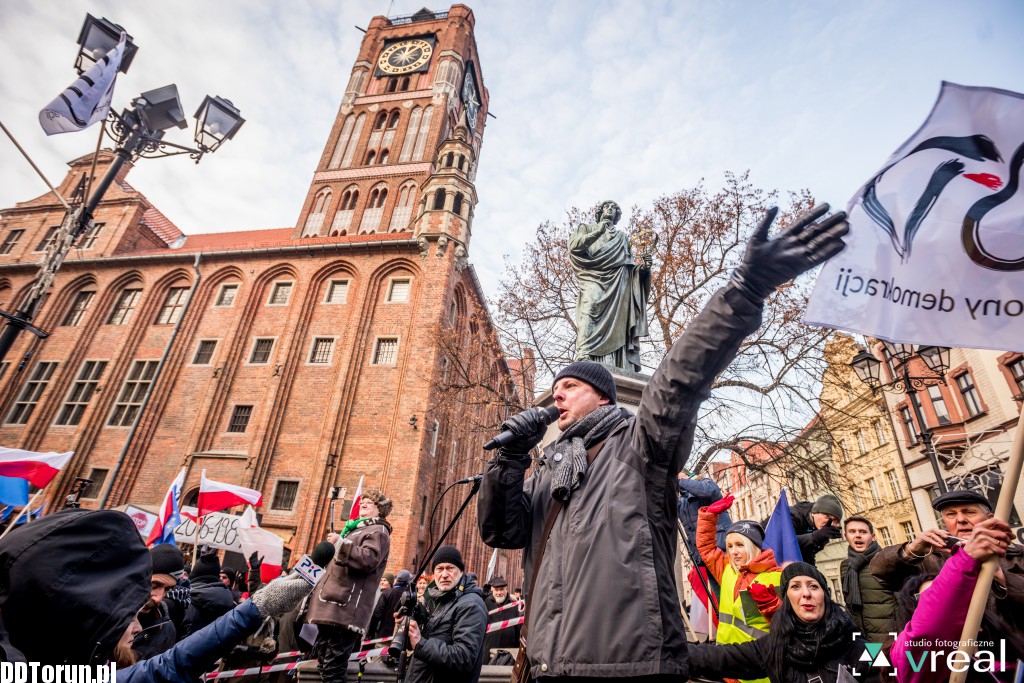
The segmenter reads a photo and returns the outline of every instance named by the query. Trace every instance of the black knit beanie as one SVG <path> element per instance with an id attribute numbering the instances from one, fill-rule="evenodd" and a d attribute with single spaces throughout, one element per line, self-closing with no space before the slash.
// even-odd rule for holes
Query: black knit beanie
<path id="1" fill-rule="evenodd" d="M 830 514 L 842 520 L 844 514 L 843 508 L 840 500 L 835 496 L 831 494 L 824 494 L 816 500 L 811 509 L 812 513 Z"/>
<path id="2" fill-rule="evenodd" d="M 580 360 L 572 363 L 561 370 L 555 378 L 553 384 L 565 377 L 571 377 L 581 380 L 590 385 L 609 399 L 612 404 L 617 403 L 617 394 L 615 382 L 609 370 L 602 364 L 590 361 Z"/>
<path id="3" fill-rule="evenodd" d="M 154 575 L 161 574 L 168 575 L 176 579 L 182 578 L 184 567 L 184 560 L 182 552 L 176 546 L 168 544 L 159 544 L 152 547 L 150 550 L 152 565 L 152 572 Z"/>
<path id="4" fill-rule="evenodd" d="M 748 520 L 742 520 L 732 524 L 727 530 L 727 534 L 736 533 L 741 535 L 749 539 L 759 548 L 763 548 L 765 534 L 764 530 L 759 522 Z"/>
<path id="5" fill-rule="evenodd" d="M 442 563 L 451 564 L 455 566 L 461 571 L 465 572 L 465 566 L 460 552 L 456 547 L 449 545 L 440 547 L 434 555 L 431 564 L 431 569 Z"/>
<path id="6" fill-rule="evenodd" d="M 824 590 L 827 595 L 831 598 L 831 592 L 827 581 L 822 573 L 814 566 L 808 563 L 802 562 L 793 562 L 785 567 L 782 572 L 778 589 L 783 597 L 788 590 L 788 584 L 793 578 L 803 576 L 809 577 L 817 581 Z"/>
<path id="7" fill-rule="evenodd" d="M 201 555 L 194 565 L 190 573 L 190 579 L 193 580 L 199 577 L 206 576 L 219 577 L 221 567 L 219 559 L 215 553 Z"/>

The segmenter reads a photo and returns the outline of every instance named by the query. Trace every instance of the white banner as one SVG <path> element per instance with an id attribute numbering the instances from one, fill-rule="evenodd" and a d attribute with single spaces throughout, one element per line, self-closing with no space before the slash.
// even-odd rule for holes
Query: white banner
<path id="1" fill-rule="evenodd" d="M 40 124 L 46 135 L 78 131 L 106 118 L 110 109 L 116 79 L 126 44 L 126 34 L 122 32 L 117 46 L 100 59 L 40 112 L 39 117 Z"/>
<path id="2" fill-rule="evenodd" d="M 216 548 L 238 552 L 243 552 L 240 535 L 237 530 L 242 516 L 219 513 L 210 513 L 204 517 L 202 526 L 199 531 L 198 543 Z M 195 520 L 198 510 L 194 507 L 187 506 L 181 508 L 182 523 L 174 531 L 176 544 L 186 544 L 191 545 L 196 543 L 196 524 Z"/>
<path id="3" fill-rule="evenodd" d="M 893 154 L 880 171 L 859 190 L 848 205 L 851 226 L 846 249 L 823 266 L 805 315 L 805 323 L 853 331 L 897 342 L 1006 350 L 1019 348 L 1024 337 L 1024 194 L 1019 191 L 1020 172 L 1024 157 L 1024 95 L 1000 90 L 943 83 L 937 102 L 923 126 Z"/>

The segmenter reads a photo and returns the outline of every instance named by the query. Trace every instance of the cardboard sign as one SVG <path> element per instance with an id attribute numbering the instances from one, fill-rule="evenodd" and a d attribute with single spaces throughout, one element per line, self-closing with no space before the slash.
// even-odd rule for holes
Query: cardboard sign
<path id="1" fill-rule="evenodd" d="M 203 519 L 203 523 L 199 530 L 198 539 L 198 544 L 243 553 L 238 527 L 241 516 L 218 512 L 206 515 Z M 198 512 L 196 507 L 185 506 L 181 508 L 182 523 L 174 530 L 175 539 L 178 544 L 185 544 L 192 545 L 196 543 L 196 525 L 195 518 Z"/>

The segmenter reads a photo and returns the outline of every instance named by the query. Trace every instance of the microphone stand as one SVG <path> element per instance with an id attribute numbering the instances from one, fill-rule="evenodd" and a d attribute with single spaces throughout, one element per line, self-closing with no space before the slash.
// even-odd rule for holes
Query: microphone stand
<path id="1" fill-rule="evenodd" d="M 404 683 L 408 662 L 408 653 L 407 648 L 411 608 L 415 606 L 415 582 L 407 590 L 398 613 L 403 621 L 403 625 L 389 647 L 388 654 L 393 657 L 392 650 L 399 649 L 398 662 L 398 670 L 396 683 Z M 414 582 L 429 568 L 429 564 L 437 550 L 442 546 L 445 540 L 467 508 L 472 499 L 478 492 L 481 486 L 482 478 L 472 480 L 472 488 L 460 507 L 448 525 L 426 555 L 414 577 Z"/>

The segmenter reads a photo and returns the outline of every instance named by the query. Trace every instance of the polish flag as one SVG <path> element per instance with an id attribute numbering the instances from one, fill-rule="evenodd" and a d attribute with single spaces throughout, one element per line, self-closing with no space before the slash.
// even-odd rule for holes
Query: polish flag
<path id="1" fill-rule="evenodd" d="M 363 486 L 364 477 L 361 476 L 357 486 L 356 493 L 355 491 L 352 507 L 350 513 L 350 520 L 354 520 L 359 519 L 359 509 L 361 494 Z"/>
<path id="2" fill-rule="evenodd" d="M 181 516 L 179 510 L 180 495 L 187 469 L 183 468 L 172 482 L 166 494 L 158 514 L 157 520 L 147 540 L 147 545 L 153 545 L 163 543 L 176 544 L 174 537 L 174 529 L 181 524 Z"/>
<path id="3" fill-rule="evenodd" d="M 19 478 L 28 480 L 31 484 L 40 489 L 46 487 L 73 455 L 73 452 L 59 453 L 51 452 L 43 453 L 0 447 L 0 476 Z"/>
<path id="4" fill-rule="evenodd" d="M 276 534 L 259 526 L 255 511 L 251 506 L 247 506 L 238 523 L 237 527 L 242 553 L 247 559 L 255 552 L 261 559 L 260 572 L 261 581 L 265 584 L 281 575 L 283 562 L 283 539 Z"/>
<path id="5" fill-rule="evenodd" d="M 212 512 L 218 512 L 239 505 L 248 504 L 259 507 L 262 503 L 262 494 L 258 491 L 240 486 L 207 479 L 203 470 L 201 476 L 201 482 L 198 500 L 198 514 L 200 518 Z"/>

